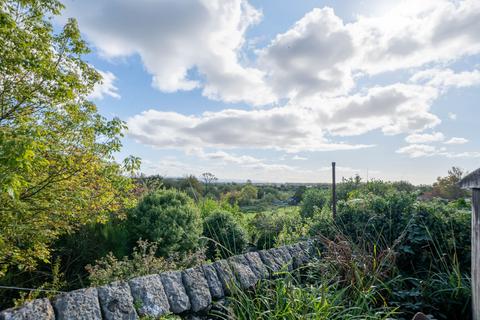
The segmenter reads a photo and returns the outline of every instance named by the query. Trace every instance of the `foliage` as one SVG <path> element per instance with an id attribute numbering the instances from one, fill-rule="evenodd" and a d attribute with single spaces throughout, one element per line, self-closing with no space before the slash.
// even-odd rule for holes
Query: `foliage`
<path id="1" fill-rule="evenodd" d="M 295 192 L 292 198 L 293 198 L 292 204 L 296 205 L 300 203 L 303 199 L 304 194 L 306 190 L 306 187 L 304 186 L 299 186 L 295 191 Z"/>
<path id="2" fill-rule="evenodd" d="M 327 319 L 387 319 L 395 314 L 395 308 L 384 305 L 381 298 L 383 285 L 379 279 L 365 291 L 359 290 L 352 285 L 343 286 L 331 273 L 322 274 L 316 273 L 309 276 L 306 282 L 298 280 L 294 273 L 286 272 L 280 279 L 260 281 L 252 291 L 245 291 L 233 285 L 232 297 L 227 299 L 227 307 L 214 314 L 223 319 Z M 314 270 L 319 270 L 323 267 L 317 262 L 309 267 Z"/>
<path id="3" fill-rule="evenodd" d="M 253 184 L 249 183 L 247 183 L 241 190 L 239 195 L 238 200 L 239 205 L 250 205 L 252 204 L 254 200 L 256 200 L 258 196 L 257 197 L 258 190 Z"/>
<path id="4" fill-rule="evenodd" d="M 53 256 L 62 260 L 62 270 L 68 283 L 68 289 L 75 289 L 83 287 L 88 283 L 88 275 L 85 269 L 85 265 L 93 264 L 98 260 L 110 253 L 117 257 L 121 257 L 129 255 L 132 251 L 133 247 L 129 242 L 129 233 L 122 220 L 113 218 L 105 224 L 90 224 L 82 227 L 74 233 L 63 236 L 52 245 L 54 251 Z"/>
<path id="5" fill-rule="evenodd" d="M 51 270 L 51 274 L 49 274 L 49 280 L 36 287 L 35 290 L 23 292 L 20 293 L 20 298 L 15 299 L 15 306 L 22 306 L 25 302 L 44 297 L 52 298 L 60 292 L 67 286 L 66 282 L 64 278 L 64 274 L 60 270 L 61 264 L 59 259 L 56 259 L 54 263 L 52 263 Z"/>
<path id="6" fill-rule="evenodd" d="M 202 252 L 192 253 L 181 255 L 173 254 L 167 258 L 157 257 L 158 243 L 139 240 L 133 251 L 131 258 L 126 256 L 119 260 L 111 253 L 100 259 L 93 265 L 87 265 L 86 268 L 89 274 L 90 285 L 98 286 L 119 280 L 127 280 L 139 276 L 159 273 L 170 270 L 176 270 L 182 268 L 188 268 L 199 264 L 204 260 Z"/>
<path id="7" fill-rule="evenodd" d="M 50 17 L 60 14 L 61 2 L 54 0 L 39 0 L 23 1 L 7 0 L 1 2 L 0 11 L 0 192 L 0 276 L 13 267 L 22 270 L 35 268 L 39 261 L 48 263 L 51 253 L 49 246 L 58 236 L 89 222 L 106 221 L 110 212 L 115 212 L 133 203 L 128 191 L 132 188 L 131 180 L 122 174 L 139 164 L 135 161 L 126 161 L 124 169 L 113 161 L 113 154 L 121 149 L 120 138 L 125 125 L 118 119 L 107 120 L 99 115 L 95 105 L 88 101 L 88 95 L 101 78 L 95 69 L 81 59 L 88 51 L 86 44 L 81 38 L 75 20 L 69 20 L 60 32 L 54 33 Z"/>
<path id="8" fill-rule="evenodd" d="M 385 296 L 389 304 L 397 307 L 406 318 L 411 317 L 417 311 L 427 312 L 439 318 L 456 319 L 464 319 L 469 317 L 470 282 L 468 276 L 470 265 L 470 210 L 458 209 L 458 205 L 447 205 L 441 201 L 420 202 L 416 200 L 415 194 L 395 191 L 386 185 L 383 196 L 369 192 L 365 189 L 355 193 L 356 198 L 339 202 L 336 220 L 320 215 L 317 222 L 312 226 L 311 233 L 334 241 L 340 236 L 344 237 L 343 243 L 348 244 L 353 249 L 344 250 L 342 255 L 349 250 L 357 257 L 377 257 L 384 252 L 392 252 L 389 256 L 394 257 L 387 279 L 394 281 L 390 286 L 391 295 Z M 352 267 L 352 262 L 342 263 L 337 254 L 335 271 L 341 276 L 346 270 L 351 274 L 347 278 L 364 281 L 372 272 L 360 272 L 361 277 L 355 276 L 360 273 Z M 368 259 L 359 265 L 369 266 Z"/>
<path id="9" fill-rule="evenodd" d="M 128 213 L 126 224 L 133 240 L 144 239 L 158 243 L 158 254 L 162 256 L 169 256 L 175 252 L 180 253 L 184 253 L 195 250 L 199 245 L 199 238 L 202 232 L 201 220 L 199 211 L 191 199 L 185 193 L 173 189 L 169 190 L 160 190 L 148 194 L 141 199 L 137 207 Z"/>
<path id="10" fill-rule="evenodd" d="M 217 181 L 218 179 L 215 175 L 209 172 L 206 172 L 202 174 L 202 178 L 204 185 L 204 196 L 206 196 L 208 195 L 210 191 L 210 187 L 213 183 Z"/>
<path id="11" fill-rule="evenodd" d="M 283 208 L 272 211 L 266 211 L 255 214 L 249 223 L 252 237 L 252 243 L 256 244 L 257 249 L 268 249 L 273 247 L 298 241 L 308 233 L 308 221 L 302 221 L 298 208 Z"/>
<path id="12" fill-rule="evenodd" d="M 240 226 L 231 213 L 219 210 L 214 212 L 205 219 L 203 229 L 204 229 L 203 234 L 207 239 L 207 248 L 206 253 L 208 258 L 214 260 L 218 255 L 224 258 L 233 255 L 241 253 L 245 248 L 247 244 L 247 238 L 246 233 L 242 227 Z"/>
<path id="13" fill-rule="evenodd" d="M 327 202 L 327 196 L 325 191 L 317 189 L 312 188 L 305 191 L 301 205 L 301 213 L 302 217 L 307 218 L 311 218 L 315 212 L 322 209 Z"/>
<path id="14" fill-rule="evenodd" d="M 451 200 L 455 200 L 466 196 L 467 192 L 459 187 L 458 183 L 464 175 L 464 171 L 457 167 L 452 167 L 452 169 L 448 171 L 448 175 L 445 177 L 438 177 L 436 182 L 433 184 L 432 195 L 438 197 L 445 199 Z"/>

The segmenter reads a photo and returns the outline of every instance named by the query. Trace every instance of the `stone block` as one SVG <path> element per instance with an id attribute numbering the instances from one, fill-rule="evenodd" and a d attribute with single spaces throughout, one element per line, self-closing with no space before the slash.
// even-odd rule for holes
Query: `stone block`
<path id="1" fill-rule="evenodd" d="M 130 286 L 126 282 L 118 281 L 98 288 L 98 296 L 103 316 L 107 320 L 134 320 L 139 319 L 135 309 L 132 295 L 131 294 Z"/>
<path id="2" fill-rule="evenodd" d="M 81 289 L 58 295 L 53 300 L 53 306 L 55 310 L 57 320 L 100 320 L 102 319 L 98 296 L 96 288 L 87 288 L 85 289 Z"/>
<path id="3" fill-rule="evenodd" d="M 191 306 L 189 298 L 187 294 L 183 285 L 181 272 L 166 272 L 159 275 L 161 279 L 170 305 L 170 311 L 177 314 L 190 310 Z"/>
<path id="4" fill-rule="evenodd" d="M 146 276 L 138 277 L 130 280 L 128 283 L 130 287 L 134 303 L 139 315 L 144 316 L 158 317 L 169 313 L 170 306 L 161 280 L 159 275 L 148 275 Z"/>
<path id="5" fill-rule="evenodd" d="M 3 320 L 54 320 L 55 316 L 53 308 L 48 299 L 44 298 L 45 299 L 38 299 L 31 301 L 27 302 L 23 305 L 19 307 L 15 308 L 8 309 L 0 312 L 0 319 Z"/>
<path id="6" fill-rule="evenodd" d="M 186 269 L 182 273 L 182 281 L 190 301 L 192 311 L 197 312 L 205 310 L 211 305 L 212 299 L 210 292 L 209 286 L 207 280 L 201 267 Z"/>

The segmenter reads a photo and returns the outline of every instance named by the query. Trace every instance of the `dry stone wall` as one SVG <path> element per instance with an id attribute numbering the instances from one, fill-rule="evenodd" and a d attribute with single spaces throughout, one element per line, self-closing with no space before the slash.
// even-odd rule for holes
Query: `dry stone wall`
<path id="1" fill-rule="evenodd" d="M 176 314 L 192 318 L 198 315 L 206 314 L 214 302 L 221 300 L 230 294 L 231 285 L 235 285 L 245 289 L 252 288 L 259 280 L 275 277 L 278 271 L 296 269 L 309 262 L 316 252 L 313 242 L 307 241 L 296 244 L 273 249 L 247 253 L 209 264 L 181 271 L 167 272 L 134 278 L 128 281 L 119 281 L 101 287 L 81 289 L 61 294 L 50 300 L 46 299 L 38 299 L 27 303 L 20 307 L 5 310 L 0 313 L 0 320 L 62 320 L 66 319 L 73 320 L 135 320 L 145 316 L 156 318 L 163 315 Z"/>

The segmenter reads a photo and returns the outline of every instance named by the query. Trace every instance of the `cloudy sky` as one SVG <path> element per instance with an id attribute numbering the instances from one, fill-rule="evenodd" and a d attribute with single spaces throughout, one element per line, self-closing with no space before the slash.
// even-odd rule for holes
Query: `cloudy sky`
<path id="1" fill-rule="evenodd" d="M 102 84 L 97 87 L 91 97 L 106 117 L 118 116 L 127 122 L 129 129 L 120 158 L 133 153 L 143 159 L 142 169 L 145 173 L 178 176 L 209 171 L 224 180 L 236 180 L 308 182 L 329 181 L 329 164 L 336 160 L 340 176 L 350 177 L 357 173 L 364 177 L 430 183 L 455 165 L 470 171 L 480 166 L 480 1 L 414 0 L 410 1 L 360 0 L 333 1 L 317 0 L 69 0 L 62 19 L 74 16 L 93 51 L 86 59 L 105 76 Z"/>

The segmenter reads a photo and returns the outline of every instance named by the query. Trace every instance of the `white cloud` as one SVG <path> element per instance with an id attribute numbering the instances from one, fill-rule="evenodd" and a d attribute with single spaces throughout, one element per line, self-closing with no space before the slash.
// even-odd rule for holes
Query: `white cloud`
<path id="1" fill-rule="evenodd" d="M 290 107 L 250 110 L 229 109 L 216 112 L 206 112 L 199 116 L 188 116 L 173 112 L 165 112 L 153 110 L 144 111 L 128 120 L 129 135 L 139 142 L 162 148 L 182 148 L 186 149 L 211 147 L 220 148 L 253 148 L 286 150 L 293 152 L 303 150 L 328 151 L 333 150 L 349 150 L 370 147 L 370 145 L 341 143 L 332 142 L 325 138 L 322 131 L 308 110 Z"/>
<path id="2" fill-rule="evenodd" d="M 353 23 L 348 26 L 355 38 L 359 52 L 357 61 L 359 70 L 372 74 L 383 72 L 422 66 L 428 63 L 437 62 L 448 62 L 469 55 L 480 53 L 480 3 L 476 0 L 453 1 L 441 0 L 427 0 L 419 2 L 413 1 L 401 1 L 389 11 L 378 17 L 360 17 Z"/>
<path id="3" fill-rule="evenodd" d="M 468 143 L 469 140 L 464 138 L 458 137 L 452 137 L 452 138 L 445 142 L 445 144 L 464 144 Z"/>
<path id="4" fill-rule="evenodd" d="M 408 135 L 404 140 L 408 143 L 415 144 L 433 142 L 443 141 L 445 137 L 444 136 L 441 132 L 434 132 L 430 134 L 414 134 Z"/>
<path id="5" fill-rule="evenodd" d="M 276 36 L 266 47 L 255 50 L 247 45 L 246 30 L 260 21 L 262 14 L 245 0 L 191 0 L 185 1 L 163 0 L 144 0 L 78 1 L 68 0 L 66 16 L 72 15 L 78 18 L 81 29 L 102 54 L 111 59 L 139 55 L 156 88 L 166 92 L 200 89 L 205 97 L 226 102 L 245 102 L 251 105 L 270 105 L 262 109 L 229 109 L 192 115 L 149 109 L 128 119 L 129 135 L 139 142 L 159 148 L 180 148 L 186 150 L 197 148 L 227 149 L 244 148 L 275 149 L 289 152 L 347 150 L 370 148 L 372 144 L 353 144 L 335 141 L 341 137 L 356 136 L 375 131 L 388 135 L 406 133 L 409 146 L 402 147 L 396 152 L 414 157 L 438 155 L 449 157 L 476 156 L 471 152 L 456 154 L 425 144 L 445 140 L 440 132 L 424 133 L 442 122 L 432 111 L 432 104 L 446 89 L 478 85 L 480 81 L 480 70 L 454 71 L 447 66 L 460 58 L 480 54 L 480 2 L 476 0 L 450 1 L 444 0 L 402 1 L 380 16 L 358 16 L 351 22 L 344 21 L 329 8 L 313 9 L 286 31 Z M 221 151 L 213 151 L 202 156 L 240 165 L 276 165 L 248 156 L 239 156 Z M 385 72 L 412 69 L 420 70 L 404 83 L 385 84 L 374 76 Z M 371 88 L 356 88 L 360 80 L 372 80 Z M 118 93 L 111 87 L 104 92 L 113 96 Z M 447 144 L 460 143 L 450 138 Z M 450 120 L 457 116 L 449 112 Z"/>
<path id="6" fill-rule="evenodd" d="M 253 105 L 263 105 L 278 101 L 282 98 L 307 98 L 318 95 L 331 96 L 346 94 L 355 86 L 355 80 L 365 74 L 372 75 L 388 71 L 420 67 L 434 63 L 447 63 L 459 58 L 480 53 L 480 2 L 475 0 L 451 1 L 444 0 L 402 1 L 381 16 L 359 16 L 352 22 L 346 23 L 328 7 L 313 9 L 286 31 L 276 36 L 269 45 L 256 51 L 251 61 L 245 58 L 246 30 L 260 21 L 262 14 L 245 0 L 194 0 L 184 1 L 162 0 L 156 1 L 144 0 L 78 1 L 68 0 L 66 15 L 78 18 L 81 29 L 100 51 L 109 58 L 122 57 L 138 54 L 153 79 L 153 84 L 162 91 L 171 92 L 201 88 L 208 98 L 231 102 L 244 101 Z M 478 71 L 455 74 L 450 69 L 442 70 L 433 68 L 417 75 L 418 80 L 428 76 L 427 84 L 433 86 L 465 86 L 478 81 Z"/>
<path id="7" fill-rule="evenodd" d="M 451 2 L 446 0 L 427 0 L 421 2 L 410 0 L 400 2 L 381 16 L 372 17 L 358 16 L 354 22 L 346 23 L 337 16 L 331 8 L 315 9 L 309 12 L 290 29 L 279 35 L 265 48 L 258 51 L 258 68 L 265 71 L 268 76 L 268 82 L 274 89 L 278 97 L 307 97 L 313 95 L 325 95 L 330 96 L 348 93 L 355 85 L 355 79 L 366 75 L 373 75 L 385 72 L 423 66 L 428 64 L 449 62 L 462 57 L 480 53 L 480 2 L 473 0 Z M 412 81 L 428 80 L 426 85 L 442 88 L 449 86 L 462 87 L 479 83 L 480 75 L 478 71 L 455 73 L 449 69 L 442 70 L 434 68 L 421 72 Z"/>
<path id="8" fill-rule="evenodd" d="M 102 78 L 101 82 L 96 84 L 92 92 L 88 98 L 91 99 L 102 99 L 106 96 L 112 97 L 116 99 L 120 99 L 120 95 L 117 88 L 114 83 L 117 78 L 113 73 L 109 71 L 105 72 L 100 70 L 96 70 L 101 74 Z"/>
<path id="9" fill-rule="evenodd" d="M 353 37 L 347 29 L 340 18 L 335 15 L 332 9 L 328 8 L 321 9 L 317 8 L 308 13 L 286 32 L 277 36 L 267 48 L 259 51 L 259 66 L 267 72 L 269 81 L 278 96 L 283 97 L 308 96 L 314 94 L 332 95 L 345 93 L 354 85 L 348 66 L 348 62 L 354 54 Z"/>
<path id="10" fill-rule="evenodd" d="M 320 123 L 331 135 L 347 136 L 360 135 L 374 130 L 379 129 L 385 134 L 389 135 L 419 131 L 434 127 L 441 122 L 439 118 L 430 112 L 431 105 L 438 95 L 438 91 L 434 88 L 397 83 L 392 85 L 370 88 L 366 93 L 328 99 L 320 97 L 300 100 L 299 104 L 304 106 L 308 110 L 318 110 Z"/>
<path id="11" fill-rule="evenodd" d="M 227 109 L 215 112 L 206 112 L 198 116 L 191 116 L 178 113 L 153 110 L 144 111 L 128 120 L 129 135 L 139 142 L 161 148 L 253 148 L 285 150 L 289 152 L 313 151 L 348 150 L 372 147 L 365 144 L 351 144 L 333 141 L 326 136 L 354 136 L 377 130 L 387 134 L 412 133 L 434 127 L 440 123 L 440 119 L 430 112 L 430 108 L 438 93 L 435 88 L 413 85 L 395 84 L 389 86 L 371 88 L 367 93 L 334 98 L 318 97 L 306 100 L 293 101 L 283 107 L 253 110 Z"/>
<path id="12" fill-rule="evenodd" d="M 480 152 L 464 152 L 456 153 L 449 151 L 444 147 L 438 148 L 430 145 L 420 144 L 411 144 L 413 145 L 406 146 L 399 149 L 396 152 L 400 154 L 405 154 L 411 158 L 428 157 L 437 156 L 441 156 L 449 158 L 480 158 Z"/>
<path id="13" fill-rule="evenodd" d="M 66 12 L 63 16 L 73 16 L 77 18 L 81 29 L 90 41 L 108 58 L 126 57 L 135 54 L 140 56 L 147 70 L 152 76 L 153 85 L 162 91 L 169 92 L 202 88 L 204 96 L 229 102 L 245 101 L 255 105 L 273 102 L 275 98 L 263 81 L 263 73 L 256 69 L 242 65 L 239 57 L 245 41 L 244 36 L 247 28 L 260 20 L 262 14 L 245 0 L 192 0 L 186 1 L 164 0 L 155 1 L 147 0 L 116 0 L 106 1 L 86 0 L 78 1 L 68 0 L 66 4 Z M 200 77 L 191 77 L 196 70 Z"/>
<path id="14" fill-rule="evenodd" d="M 308 158 L 297 155 L 294 155 L 292 158 L 292 160 L 295 160 L 304 161 L 308 160 Z"/>
<path id="15" fill-rule="evenodd" d="M 399 149 L 396 152 L 400 154 L 405 154 L 412 158 L 424 157 L 431 156 L 435 155 L 437 153 L 437 149 L 433 146 L 422 144 L 411 144 L 413 145 L 406 146 Z"/>
<path id="16" fill-rule="evenodd" d="M 448 114 L 449 119 L 454 120 L 458 119 L 457 118 L 457 114 L 450 112 Z"/>
<path id="17" fill-rule="evenodd" d="M 461 88 L 462 87 L 468 87 L 480 84 L 480 70 L 466 71 L 457 73 L 450 69 L 444 69 L 432 68 L 434 69 L 429 69 L 418 72 L 411 77 L 410 80 L 411 82 L 420 83 L 445 90 L 451 87 Z"/>

